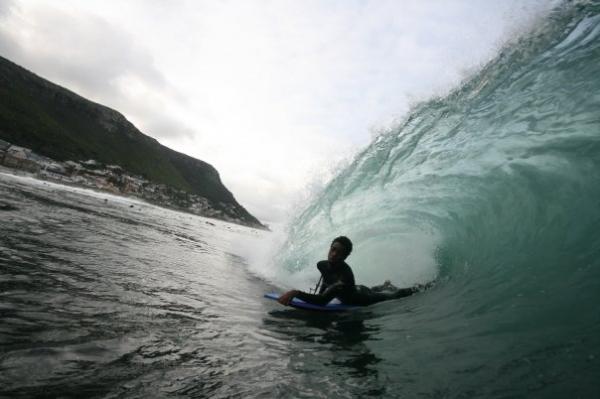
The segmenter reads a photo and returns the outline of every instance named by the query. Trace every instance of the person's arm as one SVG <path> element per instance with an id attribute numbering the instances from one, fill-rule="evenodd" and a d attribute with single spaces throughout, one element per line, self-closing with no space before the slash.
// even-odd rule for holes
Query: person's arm
<path id="1" fill-rule="evenodd" d="M 283 305 L 288 306 L 294 297 L 298 295 L 301 291 L 297 290 L 291 290 L 283 294 L 278 298 L 278 302 Z"/>
<path id="2" fill-rule="evenodd" d="M 343 283 L 340 282 L 332 285 L 327 288 L 323 293 L 319 294 L 311 294 L 299 291 L 293 296 L 305 302 L 316 305 L 323 306 L 329 303 L 332 299 L 336 297 L 343 291 L 344 287 Z"/>
<path id="3" fill-rule="evenodd" d="M 327 304 L 334 298 L 340 294 L 344 288 L 344 285 L 341 283 L 336 283 L 329 287 L 321 294 L 310 294 L 302 291 L 296 290 L 292 290 L 287 292 L 280 296 L 278 302 L 283 305 L 288 306 L 291 301 L 296 298 L 300 299 L 305 302 L 316 305 L 323 306 Z"/>
<path id="4" fill-rule="evenodd" d="M 288 306 L 291 301 L 300 294 L 310 295 L 298 290 L 291 290 L 286 292 L 279 297 L 278 302 L 283 305 Z M 317 268 L 321 274 L 319 281 L 315 290 L 319 289 L 319 294 L 323 293 L 326 288 L 324 284 L 319 287 L 324 275 L 326 269 L 328 265 L 327 261 L 321 261 L 317 263 Z"/>
<path id="5" fill-rule="evenodd" d="M 418 284 L 412 287 L 407 288 L 397 289 L 394 294 L 394 298 L 400 298 L 412 295 L 418 292 L 420 292 L 430 288 L 433 286 L 434 282 L 430 282 L 423 285 L 424 284 Z"/>

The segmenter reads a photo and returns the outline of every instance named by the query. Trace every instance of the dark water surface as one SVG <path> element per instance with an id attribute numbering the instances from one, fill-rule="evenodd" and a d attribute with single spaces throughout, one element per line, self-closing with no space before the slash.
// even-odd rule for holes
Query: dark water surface
<path id="1" fill-rule="evenodd" d="M 0 174 L 0 397 L 75 397 L 354 398 L 359 397 L 428 398 L 600 398 L 600 3 L 589 1 L 564 2 L 529 34 L 501 51 L 498 57 L 447 97 L 422 103 L 398 126 L 377 138 L 294 219 L 281 249 L 261 262 L 253 255 L 278 236 L 118 198 Z M 406 299 L 381 303 L 349 314 L 323 315 L 288 309 L 261 297 L 264 292 L 275 290 L 262 276 L 303 289 L 318 276 L 314 267 L 333 235 L 348 234 L 356 244 L 350 260 L 359 283 L 376 284 L 388 278 L 400 286 L 437 278 L 435 288 Z"/>
<path id="2" fill-rule="evenodd" d="M 284 308 L 260 297 L 274 288 L 248 272 L 244 259 L 235 253 L 239 242 L 259 242 L 264 233 L 234 225 L 166 210 L 130 200 L 37 182 L 31 179 L 0 174 L 0 200 L 12 210 L 0 211 L 0 396 L 12 397 L 349 397 L 359 394 L 385 393 L 385 382 L 378 380 L 377 364 L 382 361 L 365 344 L 380 328 L 369 311 L 342 316 L 318 316 Z"/>

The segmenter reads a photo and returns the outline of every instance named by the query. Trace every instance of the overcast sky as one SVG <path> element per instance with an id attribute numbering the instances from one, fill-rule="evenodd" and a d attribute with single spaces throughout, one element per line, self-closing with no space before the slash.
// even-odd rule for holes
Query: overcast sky
<path id="1" fill-rule="evenodd" d="M 298 206 L 308 190 L 330 178 L 334 167 L 368 144 L 374 135 L 404 115 L 413 102 L 444 93 L 491 58 L 506 41 L 523 32 L 557 1 L 543 0 L 397 1 L 311 0 L 235 1 L 81 0 L 37 1 L 0 0 L 0 54 L 44 77 L 121 112 L 143 132 L 165 145 L 213 164 L 238 201 L 263 222 L 283 221 L 292 206 Z"/>

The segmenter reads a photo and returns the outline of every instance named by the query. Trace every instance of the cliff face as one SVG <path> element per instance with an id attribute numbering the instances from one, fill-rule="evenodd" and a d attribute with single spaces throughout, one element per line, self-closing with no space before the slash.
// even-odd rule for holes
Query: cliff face
<path id="1" fill-rule="evenodd" d="M 142 133 L 121 114 L 114 110 L 88 100 L 68 90 L 39 77 L 0 56 L 0 138 L 17 145 L 29 148 L 42 155 L 60 161 L 93 159 L 106 164 L 118 165 L 129 172 L 159 184 L 164 184 L 206 198 L 212 207 L 221 211 L 230 218 L 239 220 L 244 224 L 256 227 L 265 227 L 237 202 L 232 194 L 222 183 L 216 169 L 209 164 L 168 148 Z"/>

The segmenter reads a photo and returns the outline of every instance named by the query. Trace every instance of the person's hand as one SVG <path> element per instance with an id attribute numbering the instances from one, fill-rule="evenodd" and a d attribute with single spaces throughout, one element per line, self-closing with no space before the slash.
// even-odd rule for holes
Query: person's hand
<path id="1" fill-rule="evenodd" d="M 292 290 L 285 293 L 279 297 L 278 302 L 283 305 L 288 306 L 289 304 L 292 300 L 299 292 L 298 290 Z"/>

